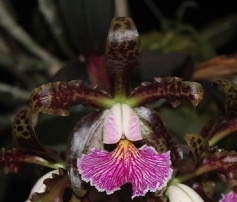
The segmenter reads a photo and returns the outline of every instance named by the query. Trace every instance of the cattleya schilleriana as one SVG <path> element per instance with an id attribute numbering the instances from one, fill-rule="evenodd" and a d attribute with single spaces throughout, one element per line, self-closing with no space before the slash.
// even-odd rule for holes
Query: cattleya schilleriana
<path id="1" fill-rule="evenodd" d="M 53 169 L 61 166 L 62 170 L 67 170 L 67 175 L 62 171 L 60 176 L 65 182 L 65 187 L 71 187 L 78 197 L 84 197 L 90 188 L 94 187 L 99 191 L 111 194 L 126 184 L 130 184 L 132 192 L 130 197 L 144 196 L 148 192 L 162 191 L 167 185 L 172 176 L 174 163 L 182 157 L 182 152 L 177 140 L 170 135 L 156 111 L 144 105 L 163 97 L 175 107 L 179 105 L 183 99 L 188 100 L 195 106 L 202 100 L 203 92 L 201 85 L 195 82 L 183 81 L 178 77 L 155 78 L 150 82 L 145 82 L 132 90 L 129 80 L 129 74 L 134 67 L 140 63 L 141 55 L 141 47 L 138 33 L 132 19 L 125 17 L 117 17 L 112 20 L 107 40 L 105 56 L 107 74 L 109 82 L 108 88 L 102 90 L 100 86 L 89 86 L 78 80 L 67 82 L 56 82 L 43 85 L 33 90 L 30 100 L 30 109 L 23 109 L 14 120 L 13 135 L 22 151 L 30 151 L 34 157 L 38 156 L 45 160 Z M 83 117 L 75 127 L 70 138 L 65 159 L 61 156 L 43 147 L 38 141 L 31 124 L 31 116 L 40 112 L 64 116 L 69 115 L 70 107 L 79 104 L 94 106 L 95 111 Z M 33 194 L 33 198 L 38 196 Z"/>

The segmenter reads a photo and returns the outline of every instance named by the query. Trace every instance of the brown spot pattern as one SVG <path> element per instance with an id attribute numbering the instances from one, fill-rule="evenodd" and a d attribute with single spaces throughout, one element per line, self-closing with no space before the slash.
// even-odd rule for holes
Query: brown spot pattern
<path id="1" fill-rule="evenodd" d="M 111 87 L 111 92 L 113 96 L 117 92 L 127 94 L 129 90 L 128 85 L 128 78 L 130 70 L 134 67 L 140 63 L 141 57 L 141 44 L 138 32 L 134 23 L 132 19 L 128 17 L 117 17 L 112 20 L 108 35 L 105 54 L 106 58 L 106 64 L 108 75 L 110 79 Z"/>
<path id="2" fill-rule="evenodd" d="M 46 153 L 44 148 L 40 143 L 35 133 L 33 126 L 32 127 L 31 113 L 30 109 L 26 108 L 27 109 L 22 109 L 15 117 L 13 121 L 12 128 L 12 134 L 13 138 L 18 145 L 21 149 L 30 150 L 34 152 L 32 153 L 43 154 L 44 157 L 45 155 L 42 153 Z"/>
<path id="3" fill-rule="evenodd" d="M 29 114 L 29 109 L 24 109 L 20 111 L 15 117 L 12 128 L 12 132 L 15 138 L 31 139 L 31 134 L 34 133 L 33 128 L 30 126 L 31 122 Z"/>
<path id="4" fill-rule="evenodd" d="M 136 88 L 134 90 L 131 94 L 129 99 L 133 100 L 133 99 L 136 100 L 136 105 L 142 105 L 156 99 L 163 98 L 167 99 L 172 105 L 174 107 L 178 106 L 181 102 L 181 100 L 187 100 L 191 102 L 193 106 L 196 106 L 202 101 L 203 97 L 203 90 L 202 86 L 198 83 L 196 82 L 186 81 L 182 81 L 182 79 L 177 77 L 167 77 L 163 78 L 159 77 L 155 77 L 157 78 L 154 78 L 153 82 L 147 83 Z"/>
<path id="5" fill-rule="evenodd" d="M 69 114 L 69 110 L 71 106 L 75 105 L 80 104 L 90 105 L 98 107 L 106 107 L 103 101 L 107 99 L 108 100 L 110 99 L 109 95 L 105 92 L 93 87 L 84 85 L 82 81 L 76 80 L 68 82 L 56 82 L 43 85 L 41 87 L 34 89 L 31 95 L 30 102 L 31 108 L 34 114 L 41 111 L 46 113 L 60 115 L 64 116 Z"/>
<path id="6" fill-rule="evenodd" d="M 186 142 L 190 150 L 191 151 L 194 158 L 195 163 L 198 164 L 203 156 L 203 155 L 207 150 L 208 152 L 208 147 L 209 147 L 208 143 L 206 139 L 199 135 L 193 134 L 187 134 L 185 137 Z"/>
<path id="7" fill-rule="evenodd" d="M 224 93 L 226 97 L 225 108 L 226 110 L 226 114 L 236 116 L 237 110 L 237 87 L 233 82 L 229 80 L 224 79 L 222 80 L 218 80 L 214 82 L 214 83 L 218 85 L 219 87 Z"/>

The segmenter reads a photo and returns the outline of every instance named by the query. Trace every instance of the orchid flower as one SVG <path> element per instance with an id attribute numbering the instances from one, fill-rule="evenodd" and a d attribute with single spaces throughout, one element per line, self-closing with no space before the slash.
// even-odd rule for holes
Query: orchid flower
<path id="1" fill-rule="evenodd" d="M 129 183 L 132 185 L 132 198 L 138 196 L 142 196 L 149 192 L 154 192 L 163 189 L 171 178 L 173 172 L 172 163 L 183 156 L 178 141 L 169 134 L 158 113 L 154 110 L 145 106 L 147 104 L 160 98 L 164 98 L 168 101 L 175 107 L 179 105 L 182 99 L 188 100 L 195 106 L 202 100 L 203 92 L 201 85 L 195 82 L 183 81 L 178 77 L 156 78 L 150 82 L 144 82 L 139 87 L 132 89 L 129 82 L 129 74 L 134 67 L 140 63 L 141 55 L 141 46 L 138 32 L 132 19 L 127 17 L 117 17 L 112 20 L 107 40 L 105 55 L 106 61 L 106 70 L 109 82 L 108 89 L 101 89 L 101 87 L 89 86 L 78 80 L 67 82 L 56 82 L 43 85 L 32 92 L 30 102 L 31 107 L 30 112 L 33 114 L 41 112 L 51 114 L 64 116 L 70 114 L 70 107 L 76 105 L 81 104 L 93 106 L 96 110 L 82 118 L 75 127 L 71 135 L 68 146 L 67 156 L 67 168 L 69 177 L 73 191 L 80 197 L 84 196 L 88 189 L 88 184 L 95 187 L 98 191 L 104 191 L 108 194 L 111 194 L 117 190 L 123 185 Z M 17 138 L 22 138 L 25 136 L 18 129 L 22 130 L 21 121 L 16 120 L 14 128 L 15 134 L 19 134 Z"/>
<path id="2" fill-rule="evenodd" d="M 237 201 L 237 193 L 234 191 L 232 191 L 226 194 L 222 194 L 222 198 L 218 201 L 221 202 L 233 202 Z"/>

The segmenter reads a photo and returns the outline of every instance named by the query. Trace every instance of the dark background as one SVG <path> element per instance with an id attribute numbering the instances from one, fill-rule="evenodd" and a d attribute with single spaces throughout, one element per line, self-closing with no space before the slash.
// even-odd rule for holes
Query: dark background
<path id="1" fill-rule="evenodd" d="M 185 13 L 184 22 L 190 24 L 198 29 L 201 29 L 205 26 L 215 21 L 220 18 L 228 16 L 233 14 L 237 14 L 237 8 L 235 5 L 235 1 L 231 0 L 220 1 L 202 0 L 204 1 L 196 1 L 197 5 L 195 8 L 188 8 Z M 147 32 L 153 30 L 160 30 L 160 23 L 158 19 L 154 16 L 148 7 L 146 3 L 142 0 L 130 0 L 129 3 L 131 15 L 140 33 Z M 19 178 L 14 174 L 9 174 L 9 182 L 8 186 L 12 188 L 7 190 L 3 202 L 13 201 L 14 199 L 18 198 L 18 202 L 24 201 L 28 193 L 32 183 L 31 174 L 33 179 L 33 174 L 30 173 L 32 168 L 31 166 L 27 166 L 24 173 L 21 173 L 21 178 Z M 27 32 L 34 35 L 34 31 L 29 21 L 33 13 L 37 8 L 37 1 L 31 0 L 11 0 L 12 3 L 18 16 L 18 21 Z M 166 18 L 170 19 L 174 19 L 176 14 L 177 9 L 183 1 L 179 0 L 154 0 L 154 2 Z M 237 36 L 233 39 L 219 50 L 218 49 L 218 53 L 222 54 L 231 53 L 237 53 Z M 22 178 L 22 175 L 25 180 L 21 182 Z"/>

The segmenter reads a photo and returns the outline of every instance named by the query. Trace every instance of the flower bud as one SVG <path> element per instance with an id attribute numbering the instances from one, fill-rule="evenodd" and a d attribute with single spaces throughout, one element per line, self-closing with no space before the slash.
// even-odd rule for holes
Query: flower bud
<path id="1" fill-rule="evenodd" d="M 169 186 L 166 192 L 166 196 L 168 197 L 169 201 L 170 202 L 204 202 L 204 201 L 193 189 L 188 186 L 184 184 L 176 183 L 178 184 Z"/>

